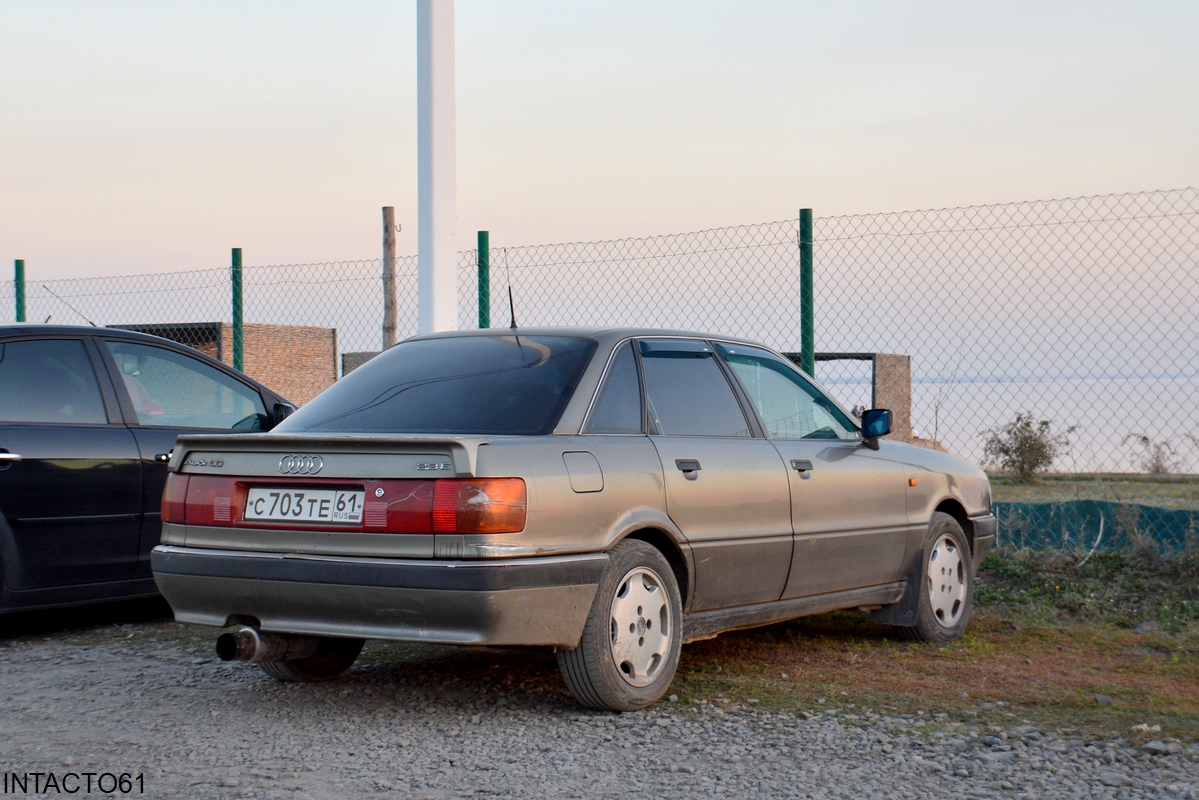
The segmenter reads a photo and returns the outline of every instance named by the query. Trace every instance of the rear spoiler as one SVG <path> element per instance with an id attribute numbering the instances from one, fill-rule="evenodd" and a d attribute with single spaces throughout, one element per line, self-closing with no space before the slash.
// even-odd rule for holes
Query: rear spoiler
<path id="1" fill-rule="evenodd" d="M 395 434 L 289 434 L 263 433 L 259 434 L 186 434 L 179 437 L 169 459 L 169 471 L 178 471 L 189 452 L 276 453 L 283 455 L 304 452 L 387 455 L 408 453 L 447 452 L 453 458 L 455 475 L 472 476 L 476 474 L 478 448 L 498 437 L 476 436 L 438 436 Z"/>

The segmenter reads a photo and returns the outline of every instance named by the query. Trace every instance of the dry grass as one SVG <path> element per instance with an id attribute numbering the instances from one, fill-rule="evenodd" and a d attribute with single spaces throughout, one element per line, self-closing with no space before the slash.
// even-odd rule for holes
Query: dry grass
<path id="1" fill-rule="evenodd" d="M 1161 725 L 1161 736 L 1199 740 L 1199 632 L 1139 634 L 1113 626 L 1014 622 L 1004 615 L 984 611 L 975 618 L 963 640 L 947 647 L 894 641 L 889 630 L 855 614 L 829 614 L 751 631 L 733 633 L 688 646 L 674 688 L 682 701 L 757 700 L 763 706 L 800 711 L 833 707 L 932 715 L 943 713 L 955 719 L 1012 724 L 1014 718 L 1052 729 L 1072 729 L 1093 737 L 1119 735 L 1136 739 L 1135 724 Z M 1111 705 L 1098 705 L 1097 694 L 1111 697 Z"/>
<path id="2" fill-rule="evenodd" d="M 1138 504 L 1173 509 L 1199 510 L 1199 475 L 1172 475 L 1110 474 L 1098 473 L 1094 474 L 1055 474 L 1039 476 L 1033 483 L 1023 484 L 1007 475 L 997 474 L 990 475 L 994 501 L 1024 503 L 1041 503 L 1080 500 L 1091 500 Z"/>

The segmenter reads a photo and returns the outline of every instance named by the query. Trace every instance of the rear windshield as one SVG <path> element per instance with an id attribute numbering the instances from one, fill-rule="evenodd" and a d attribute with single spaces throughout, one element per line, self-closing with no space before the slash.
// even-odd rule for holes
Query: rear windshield
<path id="1" fill-rule="evenodd" d="M 532 435 L 551 433 L 597 343 L 578 337 L 519 336 L 456 337 L 410 341 L 392 347 L 342 379 L 284 421 L 275 430 L 281 432 L 378 432 L 382 433 Z"/>

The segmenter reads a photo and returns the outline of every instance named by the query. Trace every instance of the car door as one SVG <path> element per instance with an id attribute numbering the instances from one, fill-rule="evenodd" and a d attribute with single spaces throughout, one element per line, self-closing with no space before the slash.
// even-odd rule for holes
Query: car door
<path id="1" fill-rule="evenodd" d="M 198 358 L 171 347 L 140 341 L 103 337 L 101 346 L 108 369 L 116 386 L 126 421 L 135 439 L 140 459 L 142 480 L 140 542 L 136 576 L 150 576 L 150 553 L 161 539 L 161 498 L 167 475 L 167 457 L 179 435 L 185 433 L 265 430 L 269 423 L 265 401 L 257 388 Z"/>
<path id="2" fill-rule="evenodd" d="M 901 464 L 862 444 L 860 433 L 841 409 L 784 359 L 760 347 L 718 344 L 718 348 L 752 401 L 768 437 L 788 467 L 795 544 L 789 579 L 782 597 L 789 598 L 866 587 L 899 580 L 907 540 L 906 475 Z"/>
<path id="3" fill-rule="evenodd" d="M 126 579 L 134 575 L 140 532 L 141 480 L 137 446 L 132 434 L 121 422 L 113 391 L 104 373 L 97 373 L 98 353 L 85 337 L 24 338 L 0 340 L 0 549 L 8 588 L 17 590 L 56 587 Z"/>
<path id="4" fill-rule="evenodd" d="M 709 342 L 683 339 L 641 339 L 638 344 L 644 378 L 651 438 L 661 460 L 666 486 L 667 513 L 692 545 L 695 567 L 694 611 L 778 600 L 786 585 L 793 546 L 786 470 L 777 451 L 768 441 L 754 436 L 754 430 Z"/>

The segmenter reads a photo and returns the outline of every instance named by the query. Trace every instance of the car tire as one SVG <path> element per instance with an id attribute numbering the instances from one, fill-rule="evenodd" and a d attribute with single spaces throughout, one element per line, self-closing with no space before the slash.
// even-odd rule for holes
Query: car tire
<path id="1" fill-rule="evenodd" d="M 590 708 L 615 711 L 635 711 L 646 707 L 661 698 L 671 684 L 679 662 L 682 639 L 682 612 L 678 584 L 670 565 L 660 551 L 643 541 L 626 539 L 610 550 L 609 563 L 601 577 L 579 645 L 573 649 L 558 649 L 557 658 L 565 683 L 580 704 Z"/>
<path id="2" fill-rule="evenodd" d="M 974 580 L 969 543 L 960 525 L 954 517 L 936 511 L 931 519 L 922 550 L 921 585 L 908 588 L 919 592 L 915 625 L 894 628 L 900 638 L 944 644 L 957 640 L 962 635 L 971 617 Z"/>
<path id="3" fill-rule="evenodd" d="M 316 682 L 337 679 L 355 662 L 365 643 L 363 639 L 321 637 L 316 654 L 302 658 L 259 662 L 259 666 L 270 676 L 280 681 L 289 682 Z"/>

